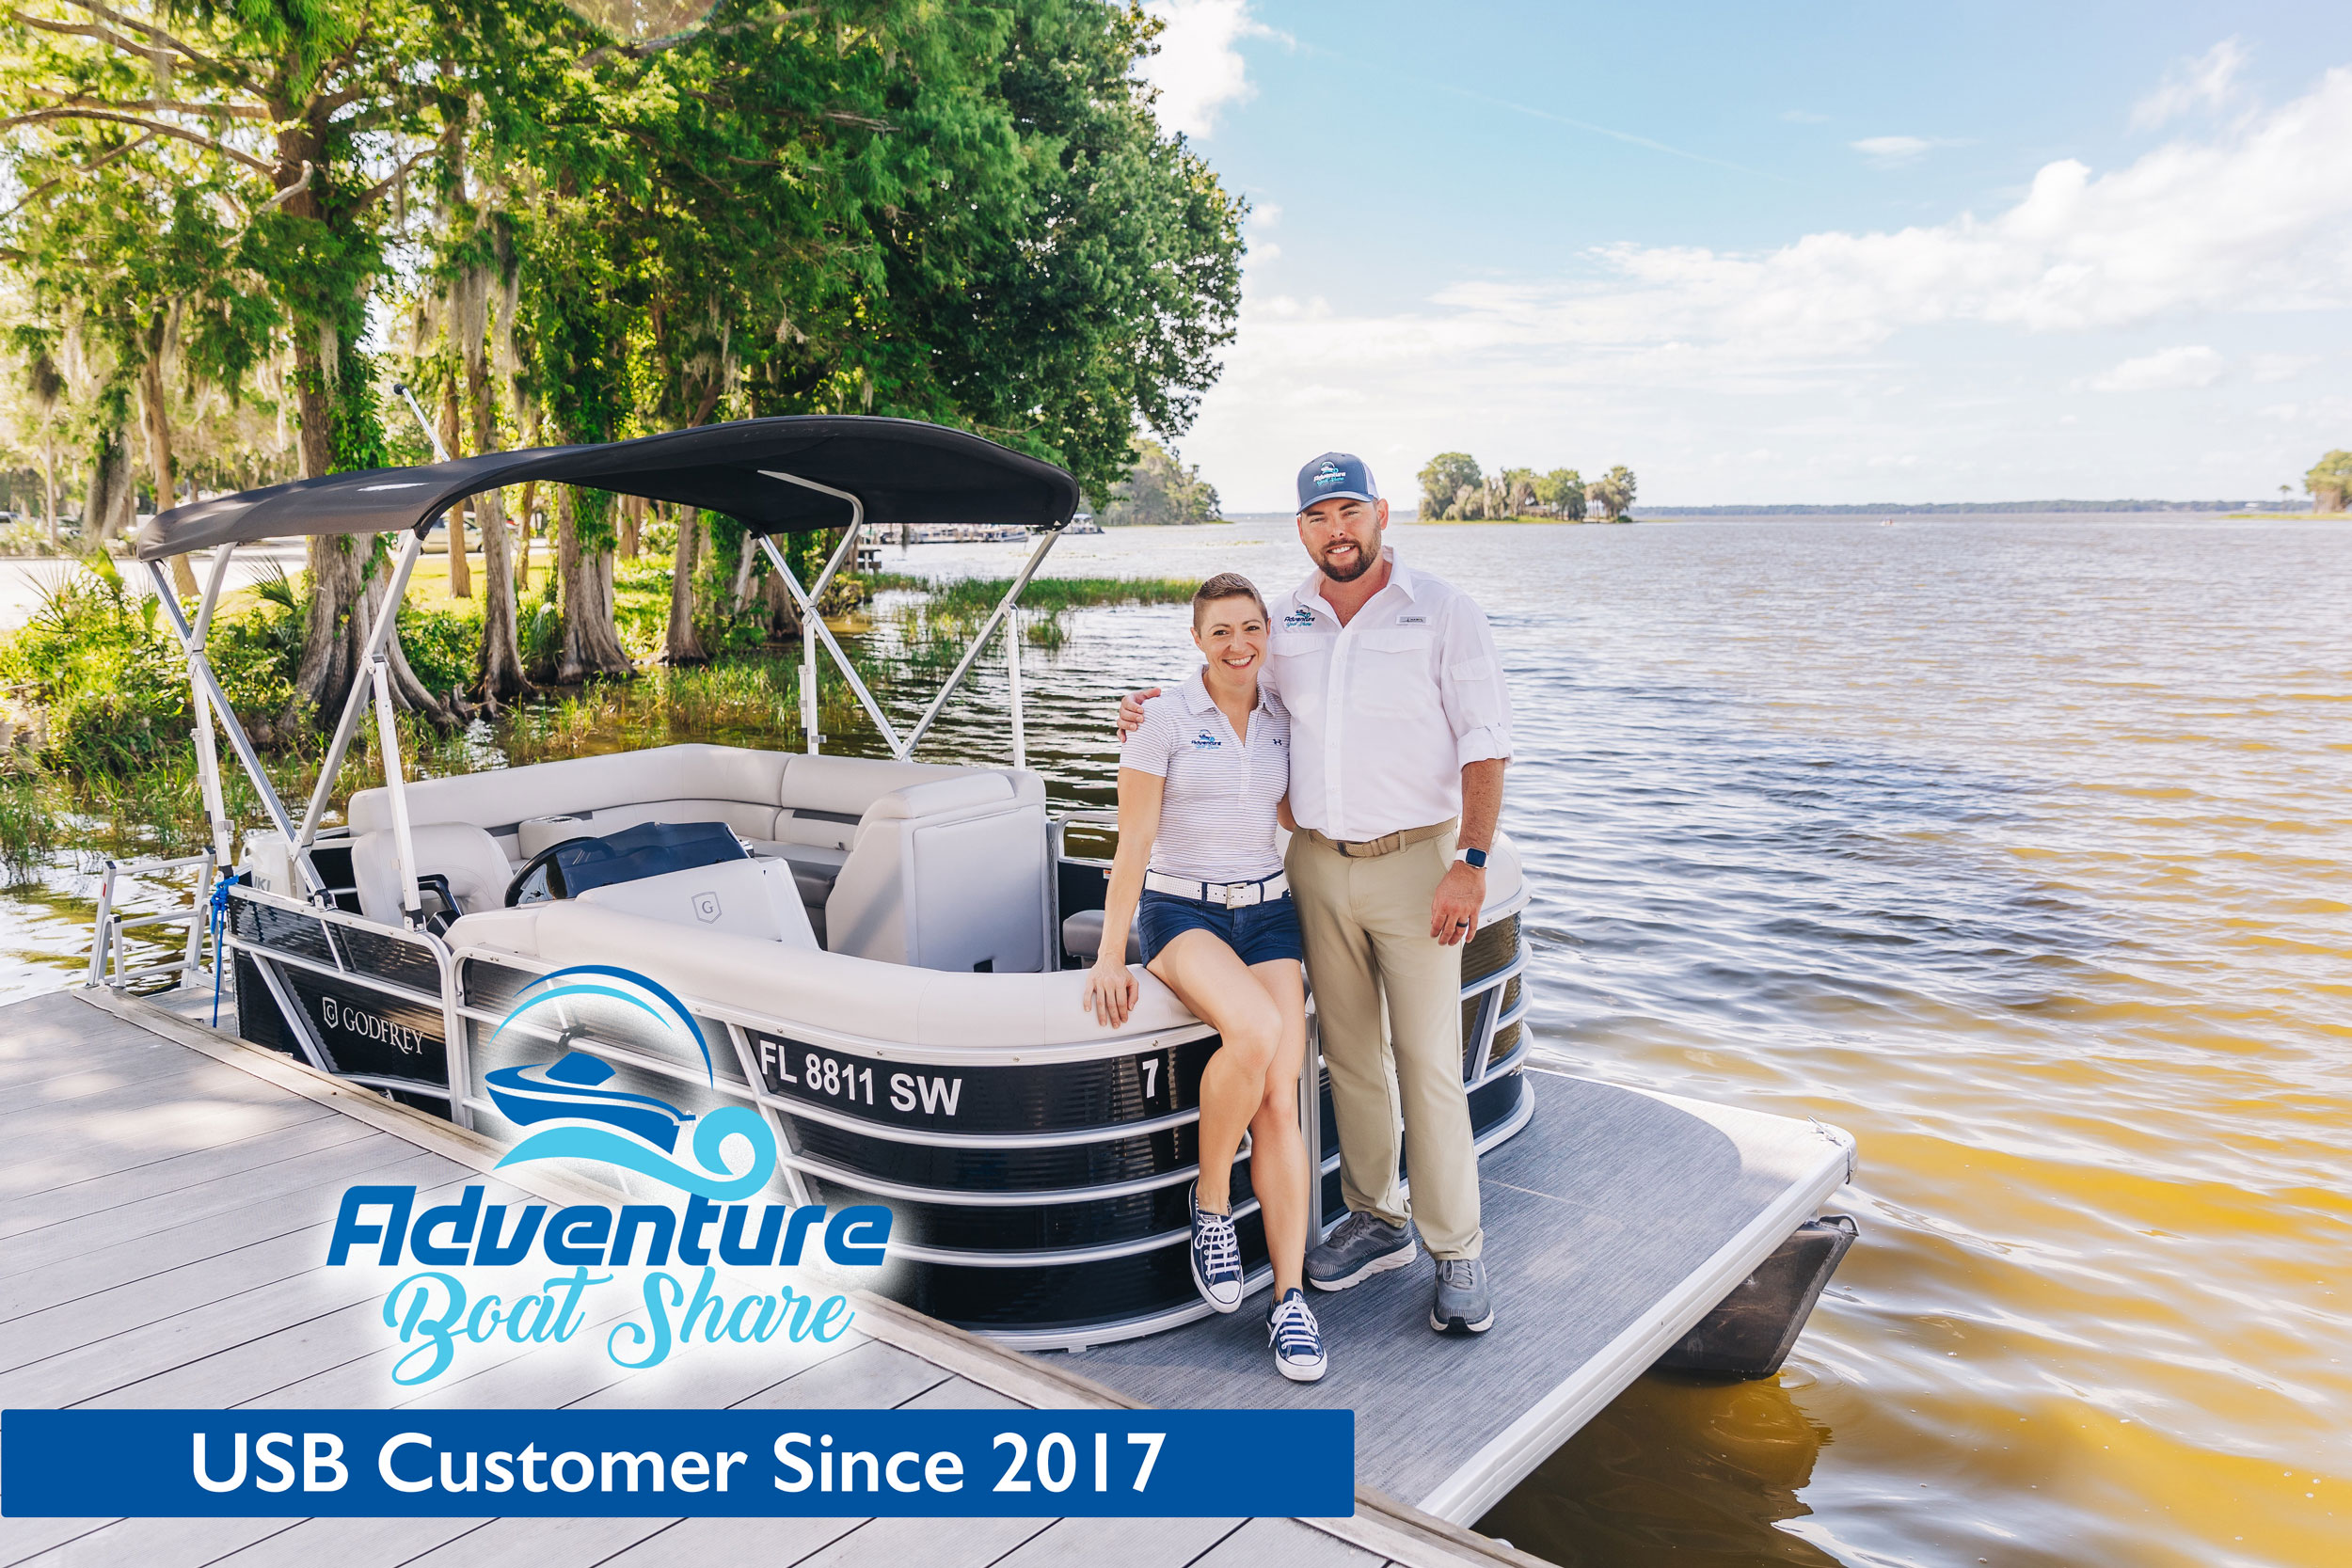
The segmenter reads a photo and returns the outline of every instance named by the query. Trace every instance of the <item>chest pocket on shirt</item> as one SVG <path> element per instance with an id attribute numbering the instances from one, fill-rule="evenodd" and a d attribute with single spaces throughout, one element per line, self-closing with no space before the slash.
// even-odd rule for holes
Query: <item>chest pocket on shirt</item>
<path id="1" fill-rule="evenodd" d="M 1350 690 L 1351 706 L 1367 714 L 1404 717 L 1434 711 L 1440 699 L 1432 668 L 1434 635 L 1421 628 L 1380 628 L 1360 632 Z"/>
<path id="2" fill-rule="evenodd" d="M 1314 632 L 1286 632 L 1278 630 L 1269 638 L 1268 652 L 1269 667 L 1283 706 L 1295 714 L 1320 715 L 1324 705 L 1324 684 L 1327 677 L 1327 658 L 1332 641 L 1328 634 Z"/>

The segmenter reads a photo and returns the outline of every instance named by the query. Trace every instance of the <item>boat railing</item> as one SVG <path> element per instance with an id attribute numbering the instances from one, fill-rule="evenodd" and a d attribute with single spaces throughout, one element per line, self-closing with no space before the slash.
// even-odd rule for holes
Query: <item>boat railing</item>
<path id="1" fill-rule="evenodd" d="M 211 973 L 205 960 L 208 916 L 218 865 L 214 849 L 175 858 L 103 859 L 98 900 L 86 985 L 120 990 L 138 983 L 174 975 L 182 985 L 193 985 Z M 193 869 L 198 873 L 193 895 L 188 907 L 128 916 L 118 908 L 124 879 L 146 878 Z M 179 958 L 154 963 L 132 965 L 125 937 L 131 931 L 161 929 L 178 926 L 188 927 Z"/>
<path id="2" fill-rule="evenodd" d="M 241 992 L 247 974 L 259 982 L 278 1017 L 290 1052 L 316 1069 L 373 1088 L 446 1101 L 451 1120 L 470 1131 L 473 1109 L 456 1086 L 469 1082 L 469 1041 L 461 1027 L 455 961 L 447 943 L 432 932 L 386 924 L 336 908 L 237 883 L 230 886 L 215 962 L 235 966 Z M 445 1044 L 444 1082 L 351 1070 L 336 1061 L 321 1028 L 302 1005 L 289 970 L 439 1012 Z"/>

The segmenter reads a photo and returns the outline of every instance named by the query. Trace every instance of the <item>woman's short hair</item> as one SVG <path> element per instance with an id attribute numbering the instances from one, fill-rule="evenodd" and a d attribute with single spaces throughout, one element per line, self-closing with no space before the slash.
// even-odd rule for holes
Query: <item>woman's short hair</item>
<path id="1" fill-rule="evenodd" d="M 1253 582 L 1239 573 L 1218 573 L 1202 583 L 1192 597 L 1192 624 L 1196 631 L 1200 627 L 1203 609 L 1210 603 L 1234 597 L 1246 597 L 1255 604 L 1262 619 L 1266 615 L 1265 603 Z"/>

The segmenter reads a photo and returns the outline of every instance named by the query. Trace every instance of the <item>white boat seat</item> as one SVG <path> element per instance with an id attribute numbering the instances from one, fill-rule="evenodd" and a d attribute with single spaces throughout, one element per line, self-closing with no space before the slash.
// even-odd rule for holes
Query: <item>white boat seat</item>
<path id="1" fill-rule="evenodd" d="M 827 947 L 835 953 L 934 970 L 1032 973 L 1048 969 L 1050 859 L 1041 780 L 1033 773 L 977 771 L 895 789 L 868 805 L 826 903 Z"/>
<path id="2" fill-rule="evenodd" d="M 1072 956 L 1091 960 L 1099 955 L 1104 923 L 1104 911 L 1100 910 L 1075 911 L 1064 919 L 1061 926 L 1063 948 Z M 1126 942 L 1125 962 L 1137 965 L 1145 961 L 1138 935 L 1132 922 Z"/>
<path id="3" fill-rule="evenodd" d="M 410 818 L 418 824 L 468 824 L 488 832 L 509 860 L 517 863 L 568 837 L 599 836 L 645 822 L 724 821 L 754 848 L 787 862 L 814 928 L 830 950 L 878 960 L 942 970 L 1042 972 L 1054 962 L 1050 905 L 1052 875 L 1041 778 L 1026 770 L 786 753 L 712 745 L 678 745 L 417 782 L 405 786 Z M 355 794 L 347 816 L 356 834 L 389 827 L 389 791 L 378 787 Z"/>
<path id="4" fill-rule="evenodd" d="M 462 913 L 503 908 L 504 893 L 515 870 L 488 832 L 469 824 L 427 824 L 412 828 L 419 876 L 445 875 Z M 387 926 L 402 923 L 402 890 L 393 833 L 388 829 L 363 833 L 353 841 L 352 865 L 363 915 Z"/>
<path id="5" fill-rule="evenodd" d="M 849 855 L 846 849 L 772 840 L 752 840 L 747 843 L 754 856 L 788 863 L 795 877 L 803 902 L 820 913 Z"/>
<path id="6" fill-rule="evenodd" d="M 787 863 L 775 861 L 731 861 L 590 889 L 578 895 L 578 902 L 669 924 L 765 941 L 813 951 L 819 947 Z"/>

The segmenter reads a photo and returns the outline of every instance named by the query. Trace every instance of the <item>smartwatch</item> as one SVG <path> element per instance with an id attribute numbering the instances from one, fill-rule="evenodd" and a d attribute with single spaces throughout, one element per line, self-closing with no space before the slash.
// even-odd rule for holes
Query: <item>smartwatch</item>
<path id="1" fill-rule="evenodd" d="M 1467 863 L 1473 868 L 1482 870 L 1486 867 L 1488 857 L 1486 850 L 1471 847 L 1464 847 L 1457 852 L 1457 859 Z"/>

